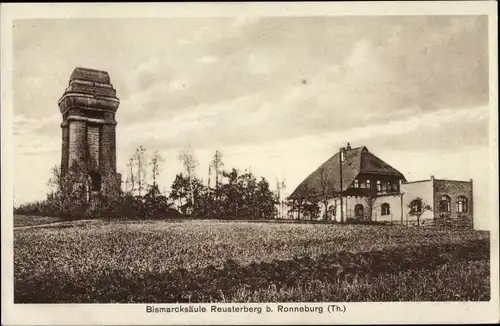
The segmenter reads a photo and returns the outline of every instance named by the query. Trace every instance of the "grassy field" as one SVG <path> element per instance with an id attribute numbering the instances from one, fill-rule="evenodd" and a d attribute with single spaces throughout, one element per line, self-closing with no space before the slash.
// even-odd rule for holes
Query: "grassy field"
<path id="1" fill-rule="evenodd" d="M 34 216 L 28 216 L 16 215 L 14 219 L 14 227 L 20 227 L 35 226 L 54 223 L 61 222 L 62 220 L 61 218 L 57 217 Z"/>
<path id="2" fill-rule="evenodd" d="M 14 255 L 15 303 L 152 302 L 213 302 L 378 301 L 445 301 L 490 300 L 489 271 L 489 233 L 480 231 L 459 231 L 359 225 L 334 225 L 191 221 L 102 222 L 61 228 L 56 226 L 30 229 L 18 229 L 14 231 Z"/>

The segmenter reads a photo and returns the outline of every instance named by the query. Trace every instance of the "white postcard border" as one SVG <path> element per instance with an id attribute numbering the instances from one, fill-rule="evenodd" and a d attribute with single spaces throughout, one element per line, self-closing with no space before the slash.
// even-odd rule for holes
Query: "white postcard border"
<path id="1" fill-rule="evenodd" d="M 161 3 L 41 4 L 1 4 L 2 44 L 1 75 L 2 189 L 2 325 L 28 325 L 137 324 L 298 324 L 329 324 L 384 323 L 406 324 L 413 323 L 478 323 L 499 321 L 498 227 L 499 223 L 498 206 L 498 69 L 497 2 L 483 1 L 455 2 L 406 2 L 300 3 Z M 12 176 L 12 118 L 12 21 L 16 19 L 69 18 L 182 17 L 263 16 L 316 16 L 321 15 L 371 15 L 489 15 L 490 105 L 490 160 L 491 230 L 491 292 L 492 298 L 491 302 L 469 303 L 439 302 L 431 303 L 321 303 L 310 304 L 326 308 L 328 304 L 346 305 L 346 313 L 310 313 L 212 313 L 192 314 L 188 313 L 156 314 L 146 313 L 146 304 L 13 304 L 13 222 L 12 205 L 13 201 Z M 276 308 L 278 304 L 246 304 L 246 306 L 255 306 Z M 292 303 L 285 306 L 303 306 L 303 303 Z M 234 304 L 216 304 L 221 307 Z M 209 309 L 211 304 L 201 304 Z M 156 306 L 179 306 L 154 304 Z"/>

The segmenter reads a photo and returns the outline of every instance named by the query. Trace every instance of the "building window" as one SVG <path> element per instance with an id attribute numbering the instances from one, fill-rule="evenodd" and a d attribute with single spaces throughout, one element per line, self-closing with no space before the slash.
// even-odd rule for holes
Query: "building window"
<path id="1" fill-rule="evenodd" d="M 413 200 L 410 205 L 411 206 L 410 213 L 411 214 L 421 214 L 422 212 L 422 204 L 420 200 Z"/>
<path id="2" fill-rule="evenodd" d="M 459 213 L 467 213 L 468 211 L 467 202 L 467 198 L 463 196 L 459 196 L 457 199 L 456 207 L 456 211 Z"/>
<path id="3" fill-rule="evenodd" d="M 390 215 L 390 205 L 387 203 L 383 203 L 381 206 L 381 215 Z"/>
<path id="4" fill-rule="evenodd" d="M 392 185 L 392 191 L 395 192 L 399 192 L 398 186 L 399 186 L 398 182 L 393 182 Z"/>
<path id="5" fill-rule="evenodd" d="M 441 198 L 440 202 L 439 209 L 441 213 L 449 213 L 451 210 L 451 199 L 450 197 L 446 195 L 442 195 Z"/>
<path id="6" fill-rule="evenodd" d="M 354 188 L 359 188 L 359 181 L 360 180 L 356 179 L 354 181 Z"/>
<path id="7" fill-rule="evenodd" d="M 370 180 L 366 180 L 366 187 L 369 189 L 371 189 L 371 181 Z"/>
<path id="8" fill-rule="evenodd" d="M 378 180 L 376 182 L 376 187 L 377 193 L 380 193 L 382 190 L 381 186 L 381 182 L 382 181 Z"/>
<path id="9" fill-rule="evenodd" d="M 330 205 L 328 209 L 328 214 L 329 218 L 334 218 L 336 215 L 336 206 L 334 205 Z"/>

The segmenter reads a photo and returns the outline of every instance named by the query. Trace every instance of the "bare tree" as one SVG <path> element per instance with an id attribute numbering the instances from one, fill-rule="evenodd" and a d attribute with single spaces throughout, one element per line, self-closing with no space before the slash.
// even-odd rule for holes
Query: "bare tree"
<path id="1" fill-rule="evenodd" d="M 211 164 L 209 164 L 208 167 L 207 184 L 207 188 L 210 193 L 211 187 L 210 187 L 211 185 L 211 178 L 212 174 L 211 169 Z"/>
<path id="2" fill-rule="evenodd" d="M 221 173 L 223 166 L 224 168 L 224 163 L 222 162 L 222 158 L 223 156 L 221 151 L 217 150 L 216 151 L 213 157 L 211 164 L 213 166 L 215 174 L 215 187 L 217 190 L 219 183 L 219 176 Z"/>
<path id="3" fill-rule="evenodd" d="M 284 195 L 283 190 L 287 188 L 286 187 L 285 179 L 278 180 L 280 179 L 276 177 L 276 182 L 277 196 L 279 208 L 278 213 L 278 217 L 280 218 L 284 218 L 284 207 L 285 201 L 283 197 Z"/>
<path id="4" fill-rule="evenodd" d="M 377 198 L 374 194 L 370 191 L 368 196 L 364 197 L 364 201 L 368 209 L 369 219 L 369 221 L 372 221 L 374 209 L 375 209 L 376 205 L 375 205 Z"/>
<path id="5" fill-rule="evenodd" d="M 411 201 L 408 205 L 409 210 L 410 208 L 409 215 L 416 216 L 417 220 L 417 227 L 421 226 L 420 225 L 420 217 L 427 211 L 432 211 L 432 209 L 430 205 L 423 199 L 419 197 L 417 197 Z"/>
<path id="6" fill-rule="evenodd" d="M 281 218 L 283 218 L 282 214 L 281 205 L 281 183 L 278 178 L 276 179 L 277 197 L 279 206 L 278 215 L 278 219 Z"/>
<path id="7" fill-rule="evenodd" d="M 284 214 L 284 212 L 285 199 L 280 197 L 280 207 L 282 218 Z M 281 190 L 287 189 L 286 188 L 286 180 L 283 178 L 281 181 Z M 285 196 L 285 194 L 282 194 L 282 196 Z"/>
<path id="8" fill-rule="evenodd" d="M 72 216 L 85 212 L 88 207 L 90 183 L 87 173 L 81 164 L 72 164 L 63 176 L 60 166 L 56 166 L 52 167 L 51 172 L 52 174 L 47 184 L 50 189 L 50 193 L 48 193 L 48 197 L 52 203 L 56 206 L 60 213 Z"/>
<path id="9" fill-rule="evenodd" d="M 297 211 L 298 215 L 297 214 L 297 219 L 301 219 L 301 217 L 305 217 L 309 216 L 312 219 L 318 212 L 319 206 L 315 196 L 313 192 L 308 185 L 305 185 L 297 188 L 294 198 L 288 198 L 293 211 Z"/>
<path id="10" fill-rule="evenodd" d="M 137 167 L 136 178 L 138 194 L 140 197 L 142 194 L 142 190 L 144 190 L 146 185 L 146 180 L 145 182 L 147 172 L 145 167 L 146 163 L 146 150 L 141 144 L 136 150 L 134 157 Z"/>
<path id="11" fill-rule="evenodd" d="M 183 165 L 187 176 L 189 181 L 190 193 L 190 199 L 193 208 L 195 204 L 194 191 L 194 184 L 193 184 L 195 176 L 195 170 L 198 165 L 198 161 L 195 159 L 190 145 L 187 145 L 181 152 L 179 155 L 179 160 Z"/>
<path id="12" fill-rule="evenodd" d="M 47 183 L 48 188 L 49 186 L 50 192 L 51 194 L 55 193 L 61 189 L 63 180 L 60 167 L 56 165 L 51 168 L 51 176 Z"/>
<path id="13" fill-rule="evenodd" d="M 164 161 L 160 154 L 159 154 L 158 150 L 156 150 L 153 155 L 153 156 L 150 161 L 149 164 L 151 167 L 153 186 L 157 188 L 157 185 L 156 180 L 160 173 L 160 166 Z"/>
<path id="14" fill-rule="evenodd" d="M 135 189 L 134 167 L 135 164 L 134 161 L 134 156 L 130 157 L 127 166 L 129 170 L 128 171 L 129 175 L 128 175 L 126 183 L 127 183 L 127 191 L 128 191 L 132 194 L 134 193 Z"/>
<path id="15" fill-rule="evenodd" d="M 324 206 L 324 220 L 328 220 L 328 203 L 330 199 L 334 197 L 334 191 L 330 184 L 328 180 L 328 175 L 324 167 L 322 167 L 320 171 L 319 183 L 320 187 L 320 194 L 321 200 Z"/>

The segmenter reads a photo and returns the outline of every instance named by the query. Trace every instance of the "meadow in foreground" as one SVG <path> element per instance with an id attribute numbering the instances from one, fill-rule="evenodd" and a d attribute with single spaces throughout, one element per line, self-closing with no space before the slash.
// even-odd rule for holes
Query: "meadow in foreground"
<path id="1" fill-rule="evenodd" d="M 15 302 L 73 303 L 88 302 L 221 302 L 329 301 L 437 301 L 489 300 L 489 233 L 478 231 L 457 231 L 357 225 L 328 225 L 195 221 L 170 222 L 164 221 L 142 221 L 138 222 L 103 222 L 66 228 L 53 227 L 14 230 L 14 247 Z"/>

